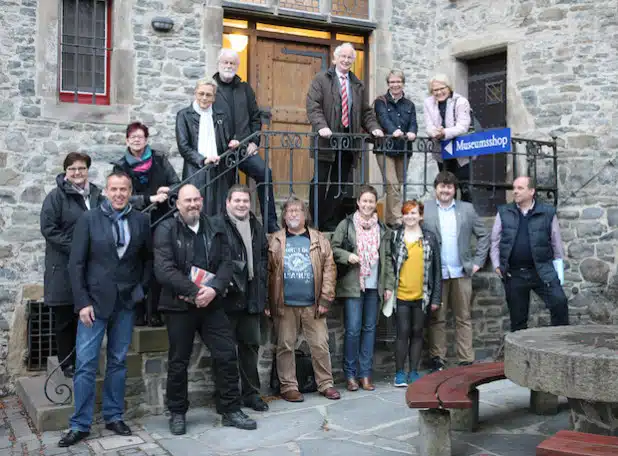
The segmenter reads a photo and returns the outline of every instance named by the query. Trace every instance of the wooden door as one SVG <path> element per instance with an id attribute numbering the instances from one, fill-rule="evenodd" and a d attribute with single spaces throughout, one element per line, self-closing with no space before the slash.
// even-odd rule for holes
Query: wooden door
<path id="1" fill-rule="evenodd" d="M 311 132 L 311 127 L 307 119 L 306 106 L 306 95 L 312 80 L 316 74 L 328 67 L 329 50 L 327 46 L 301 44 L 293 42 L 257 38 L 256 52 L 252 56 L 253 78 L 257 100 L 261 109 L 271 113 L 270 125 L 265 125 L 264 129 L 276 131 Z M 273 182 L 286 182 L 274 186 L 275 198 L 286 198 L 292 191 L 300 198 L 309 198 L 309 182 L 313 175 L 313 162 L 310 158 L 309 148 L 311 144 L 310 139 L 303 136 L 297 137 L 278 134 L 270 137 L 269 161 L 273 174 Z M 292 187 L 289 181 L 294 182 Z M 264 158 L 264 150 L 261 153 Z"/>
<path id="2" fill-rule="evenodd" d="M 499 128 L 506 127 L 506 76 L 507 66 L 506 53 L 501 53 L 468 61 L 468 86 L 469 100 L 474 113 L 483 129 Z M 474 163 L 474 171 L 473 180 L 489 182 L 506 182 L 507 154 L 480 155 Z M 490 189 L 477 187 L 472 189 L 472 200 L 479 214 L 485 216 L 490 216 L 496 214 L 497 206 L 506 202 L 506 193 L 504 189 Z"/>

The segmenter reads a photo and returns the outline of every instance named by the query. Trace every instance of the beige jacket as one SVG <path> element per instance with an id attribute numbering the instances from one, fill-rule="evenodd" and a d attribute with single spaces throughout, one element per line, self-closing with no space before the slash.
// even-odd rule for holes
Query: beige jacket
<path id="1" fill-rule="evenodd" d="M 309 227 L 311 261 L 313 268 L 316 300 L 315 305 L 316 317 L 318 313 L 318 305 L 328 307 L 335 298 L 335 290 L 337 273 L 332 251 L 330 244 L 323 234 Z M 282 316 L 284 311 L 284 285 L 283 281 L 285 248 L 286 244 L 286 230 L 282 229 L 272 235 L 269 242 L 268 260 L 268 275 L 271 316 Z"/>

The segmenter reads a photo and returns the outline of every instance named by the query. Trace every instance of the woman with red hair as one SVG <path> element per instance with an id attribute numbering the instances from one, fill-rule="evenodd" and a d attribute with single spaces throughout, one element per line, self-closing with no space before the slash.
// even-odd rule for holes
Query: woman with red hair
<path id="1" fill-rule="evenodd" d="M 397 334 L 395 348 L 396 371 L 394 385 L 403 387 L 419 379 L 418 369 L 423 341 L 423 329 L 429 313 L 438 309 L 441 304 L 441 273 L 440 250 L 436 235 L 432 232 L 422 227 L 421 223 L 423 218 L 424 206 L 422 202 L 415 200 L 409 200 L 402 205 L 402 225 L 393 236 L 391 251 L 395 270 L 396 302 L 395 306 Z M 409 370 L 406 375 L 405 366 L 406 358 L 409 358 Z"/>

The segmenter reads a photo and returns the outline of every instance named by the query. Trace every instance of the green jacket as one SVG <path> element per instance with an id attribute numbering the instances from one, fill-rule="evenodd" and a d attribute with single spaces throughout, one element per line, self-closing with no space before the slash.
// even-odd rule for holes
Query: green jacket
<path id="1" fill-rule="evenodd" d="M 383 304 L 384 290 L 394 290 L 395 278 L 391 255 L 391 231 L 380 221 L 380 233 L 378 279 L 378 292 L 381 306 Z M 353 221 L 353 215 L 347 216 L 347 218 L 340 222 L 335 231 L 331 240 L 331 245 L 333 252 L 334 259 L 337 264 L 348 264 L 348 259 L 351 253 L 357 254 L 355 229 Z M 360 297 L 359 265 L 351 265 L 347 273 L 342 277 L 337 277 L 336 294 L 337 298 Z M 349 225 L 348 238 L 350 243 L 355 246 L 354 251 L 350 252 L 343 249 L 342 245 L 344 241 L 346 229 Z"/>

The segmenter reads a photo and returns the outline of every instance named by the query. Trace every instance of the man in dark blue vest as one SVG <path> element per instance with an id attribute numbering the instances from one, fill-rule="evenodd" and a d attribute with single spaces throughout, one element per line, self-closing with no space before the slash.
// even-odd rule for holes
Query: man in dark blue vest
<path id="1" fill-rule="evenodd" d="M 550 312 L 552 326 L 569 325 L 567 299 L 561 286 L 564 274 L 563 252 L 556 210 L 553 206 L 535 200 L 535 184 L 531 177 L 523 176 L 514 180 L 513 187 L 513 202 L 499 207 L 491 235 L 491 260 L 496 273 L 502 278 L 511 319 L 511 331 L 526 329 L 528 324 L 530 291 L 533 290 L 544 301 Z"/>
<path id="2" fill-rule="evenodd" d="M 152 273 L 151 235 L 148 216 L 132 209 L 129 201 L 132 191 L 131 178 L 123 172 L 117 171 L 108 176 L 105 191 L 107 199 L 98 208 L 85 212 L 78 221 L 74 230 L 69 263 L 69 269 L 75 310 L 79 317 L 76 339 L 76 369 L 74 377 L 75 410 L 70 420 L 70 430 L 59 442 L 59 447 L 67 447 L 75 444 L 89 435 L 94 413 L 96 372 L 103 338 L 107 332 L 106 367 L 103 388 L 102 414 L 107 428 L 122 436 L 131 435 L 131 430 L 123 421 L 126 372 L 126 357 L 132 337 L 136 303 L 144 299 Z"/>

